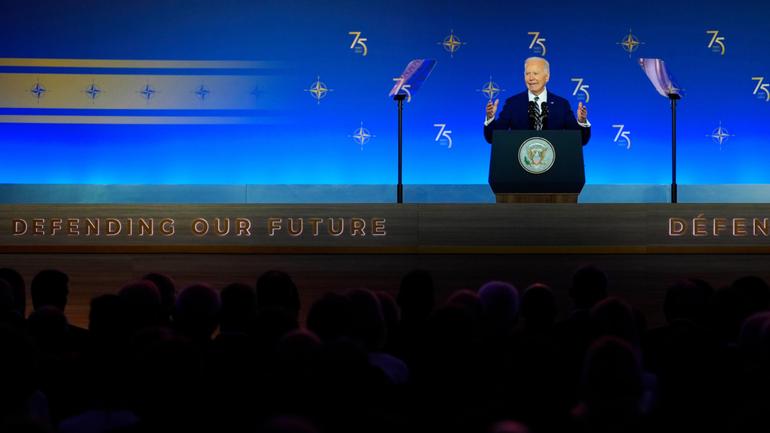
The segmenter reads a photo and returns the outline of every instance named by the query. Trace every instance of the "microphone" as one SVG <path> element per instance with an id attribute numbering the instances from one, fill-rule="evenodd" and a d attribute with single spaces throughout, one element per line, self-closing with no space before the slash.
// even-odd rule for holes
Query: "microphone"
<path id="1" fill-rule="evenodd" d="M 528 116 L 530 119 L 534 119 L 537 115 L 537 107 L 535 102 L 533 101 L 529 101 L 528 106 Z"/>
<path id="2" fill-rule="evenodd" d="M 541 105 L 541 121 L 542 129 L 548 129 L 548 125 L 549 121 L 548 119 L 549 115 L 549 108 L 546 102 L 544 100 Z"/>

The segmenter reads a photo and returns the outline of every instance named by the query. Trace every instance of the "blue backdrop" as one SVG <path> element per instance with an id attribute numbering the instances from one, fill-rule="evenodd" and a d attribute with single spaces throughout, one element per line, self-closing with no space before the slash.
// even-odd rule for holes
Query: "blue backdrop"
<path id="1" fill-rule="evenodd" d="M 659 5 L 627 1 L 612 2 L 429 1 L 379 0 L 370 1 L 120 0 L 3 0 L 0 13 L 0 58 L 237 61 L 270 62 L 242 70 L 177 69 L 147 70 L 138 67 L 52 67 L 24 60 L 0 66 L 0 89 L 12 90 L 10 76 L 22 76 L 29 107 L 6 103 L 0 110 L 1 183 L 188 184 L 394 184 L 396 159 L 396 106 L 386 95 L 406 63 L 413 58 L 435 58 L 438 66 L 405 110 L 404 182 L 408 184 L 486 184 L 490 150 L 481 133 L 487 95 L 481 91 L 490 80 L 499 85 L 501 100 L 523 90 L 523 60 L 544 52 L 552 67 L 548 90 L 568 98 L 574 107 L 585 98 L 594 135 L 585 149 L 587 183 L 607 184 L 666 184 L 670 177 L 670 114 L 668 101 L 656 93 L 638 65 L 639 57 L 662 57 L 686 94 L 679 106 L 679 182 L 692 184 L 770 183 L 770 91 L 770 32 L 766 31 L 770 7 L 741 0 L 730 2 L 672 0 Z M 104 73 L 140 77 L 147 74 L 205 76 L 245 75 L 254 79 L 255 86 L 241 89 L 255 98 L 253 107 L 207 109 L 203 98 L 180 108 L 152 110 L 150 99 L 146 107 L 104 110 L 73 107 L 49 106 L 60 89 L 44 81 L 48 74 L 91 76 L 96 83 Z M 205 115 L 215 119 L 236 114 L 250 121 L 208 124 L 115 120 L 106 124 L 87 124 L 69 117 L 95 113 L 104 117 Z M 363 144 L 355 137 L 362 126 L 373 136 Z M 320 80 L 330 91 L 324 95 L 311 92 Z M 727 136 L 721 144 L 712 136 L 721 125 Z M 48 85 L 42 97 L 33 92 L 36 84 Z M 638 46 L 622 45 L 631 34 Z M 28 120 L 41 114 L 46 120 Z"/>

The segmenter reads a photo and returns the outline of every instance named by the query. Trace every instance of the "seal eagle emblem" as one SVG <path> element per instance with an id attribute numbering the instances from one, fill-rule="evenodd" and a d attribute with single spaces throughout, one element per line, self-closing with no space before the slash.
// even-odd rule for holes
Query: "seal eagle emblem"
<path id="1" fill-rule="evenodd" d="M 518 157 L 519 163 L 523 169 L 529 173 L 536 174 L 542 174 L 550 170 L 554 163 L 556 158 L 556 154 L 554 146 L 547 139 L 540 137 L 533 137 L 524 141 L 520 146 L 518 152 Z"/>

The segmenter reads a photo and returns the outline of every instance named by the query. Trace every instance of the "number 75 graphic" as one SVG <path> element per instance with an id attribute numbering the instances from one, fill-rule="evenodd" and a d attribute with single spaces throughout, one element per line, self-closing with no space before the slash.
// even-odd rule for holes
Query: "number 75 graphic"
<path id="1" fill-rule="evenodd" d="M 573 96 L 577 96 L 578 92 L 583 92 L 585 96 L 585 102 L 588 103 L 590 99 L 590 95 L 588 91 L 589 85 L 584 84 L 584 78 L 571 78 L 571 81 L 576 83 L 576 86 L 573 92 Z"/>
<path id="2" fill-rule="evenodd" d="M 438 133 L 435 139 L 437 142 L 444 138 L 448 141 L 448 149 L 452 149 L 452 139 L 451 137 L 452 131 L 446 129 L 446 124 L 435 124 L 432 126 L 440 128 Z"/>
<path id="3" fill-rule="evenodd" d="M 626 148 L 628 151 L 631 147 L 630 131 L 624 129 L 624 124 L 615 124 L 611 126 L 614 128 L 618 128 L 617 134 L 614 138 L 613 142 L 618 143 L 621 138 L 625 140 Z"/>
<path id="4" fill-rule="evenodd" d="M 764 83 L 764 77 L 752 77 L 752 81 L 757 81 L 757 85 L 753 92 L 754 96 L 758 94 L 760 90 L 764 92 L 766 96 L 764 101 L 770 101 L 770 83 Z"/>
<path id="5" fill-rule="evenodd" d="M 368 52 L 368 48 L 366 44 L 367 38 L 361 38 L 362 32 L 358 31 L 352 31 L 348 34 L 355 37 L 350 47 L 353 50 L 358 44 L 361 48 L 362 52 L 362 56 L 367 56 Z"/>

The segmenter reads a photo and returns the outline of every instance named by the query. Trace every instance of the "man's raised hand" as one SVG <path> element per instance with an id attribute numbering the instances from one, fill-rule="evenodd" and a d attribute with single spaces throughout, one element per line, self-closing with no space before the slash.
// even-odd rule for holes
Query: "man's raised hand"
<path id="1" fill-rule="evenodd" d="M 587 119 L 587 108 L 583 105 L 581 100 L 578 107 L 577 119 L 579 123 L 586 123 Z"/>
<path id="2" fill-rule="evenodd" d="M 499 100 L 500 99 L 496 99 L 493 104 L 491 98 L 486 106 L 486 119 L 489 120 L 494 119 L 498 108 Z"/>

